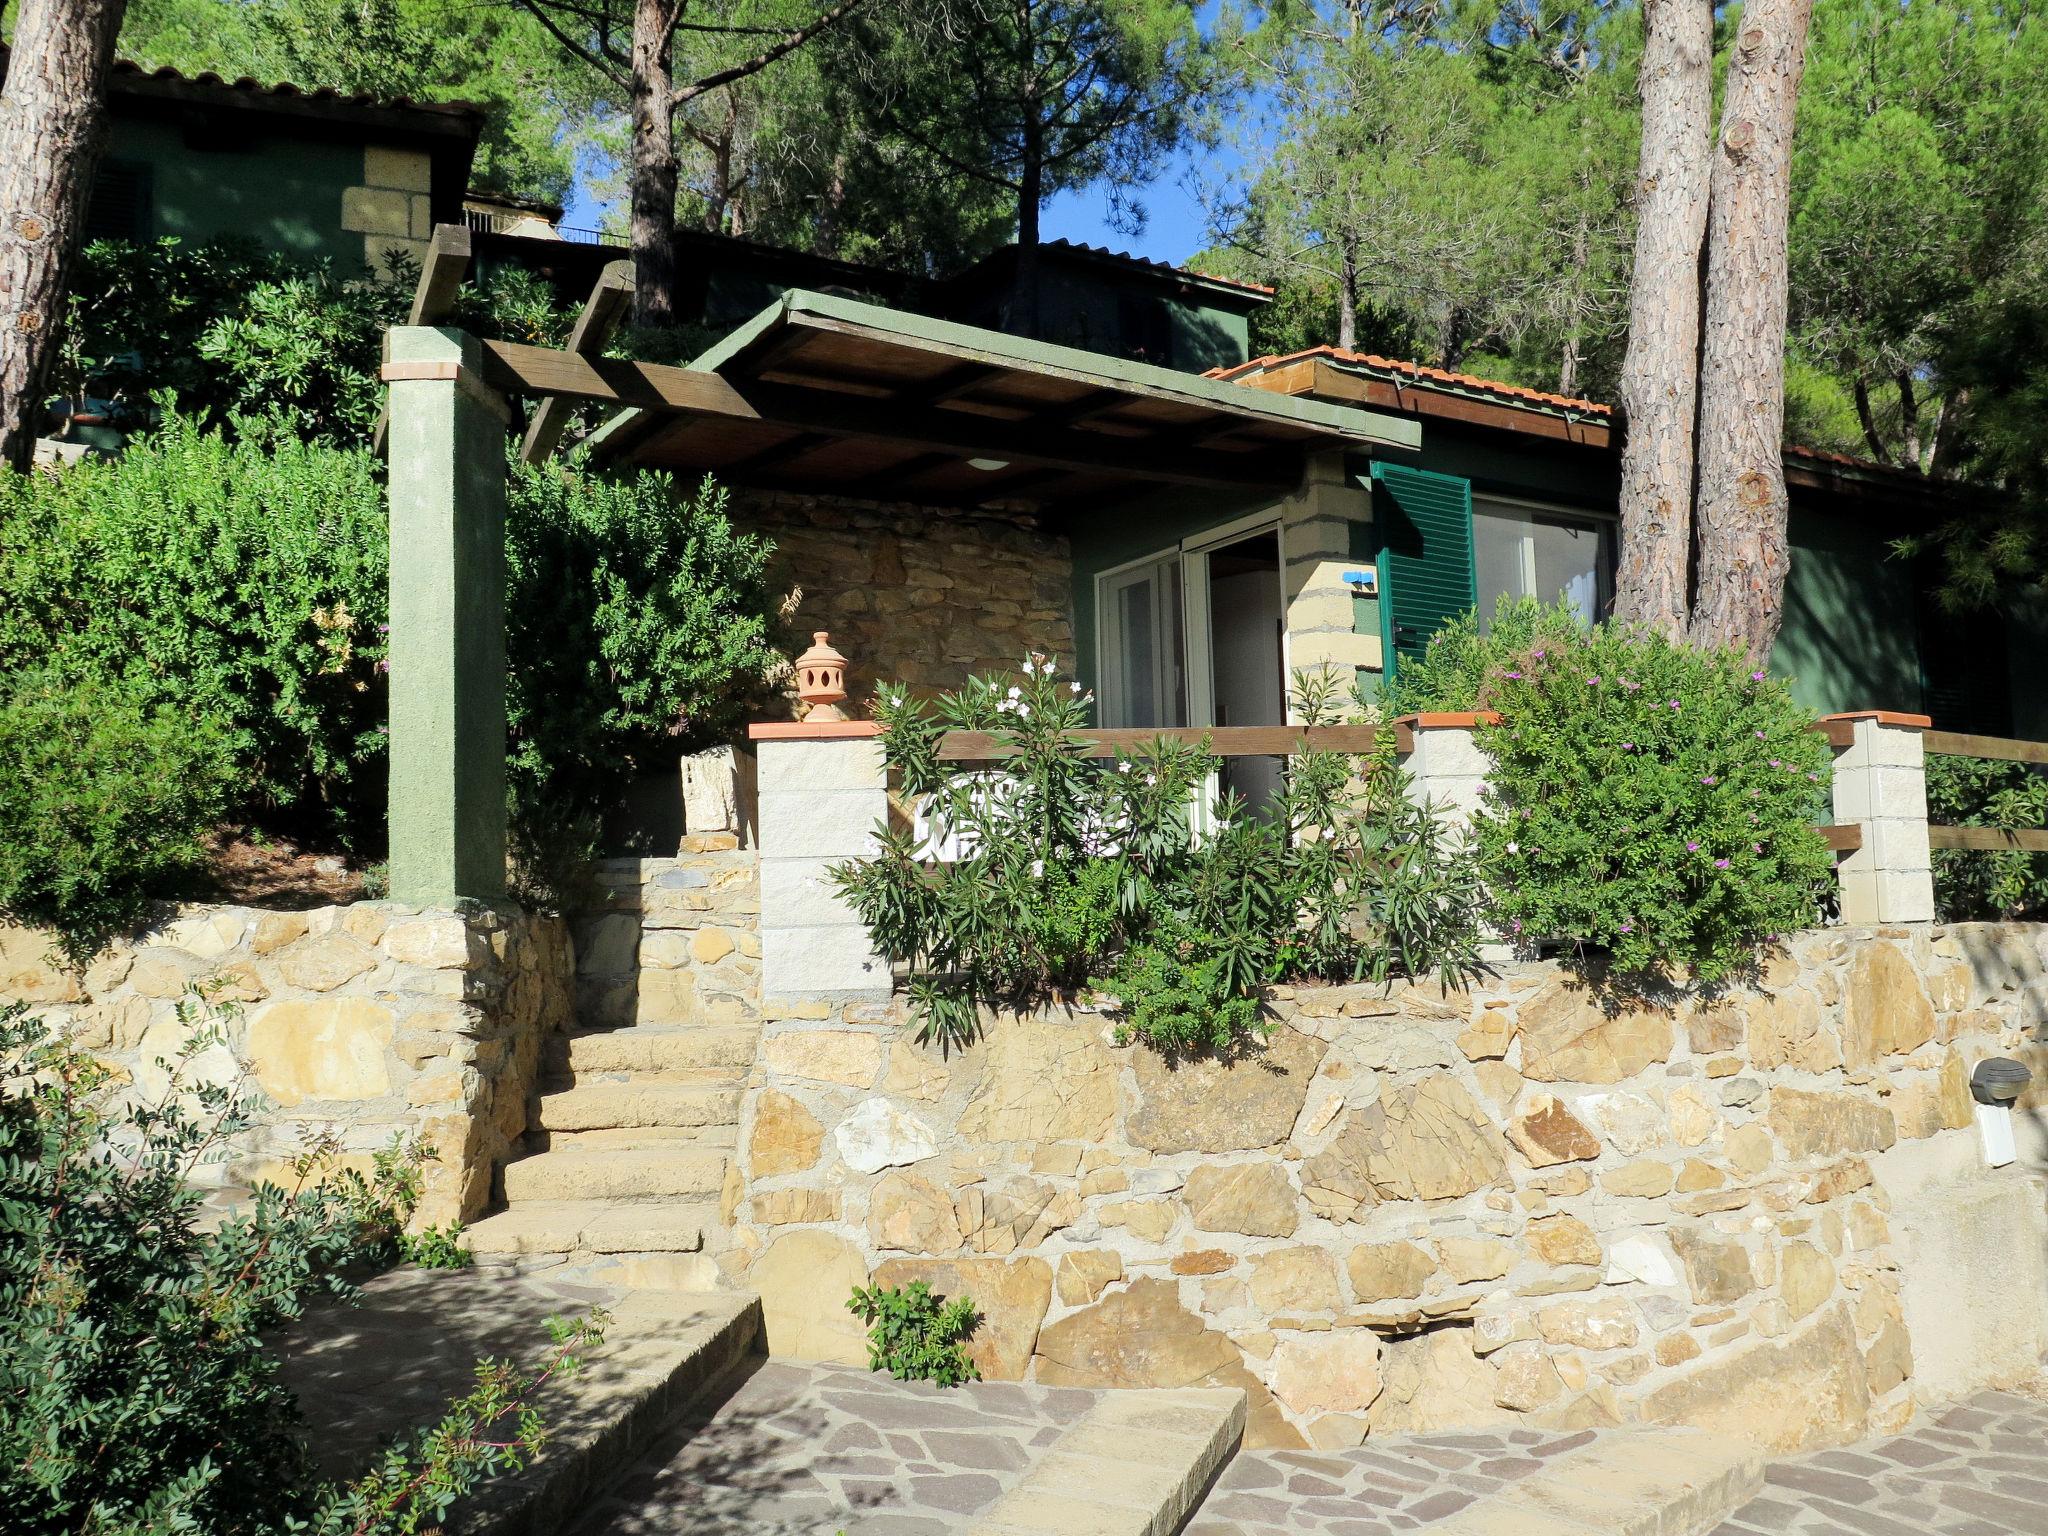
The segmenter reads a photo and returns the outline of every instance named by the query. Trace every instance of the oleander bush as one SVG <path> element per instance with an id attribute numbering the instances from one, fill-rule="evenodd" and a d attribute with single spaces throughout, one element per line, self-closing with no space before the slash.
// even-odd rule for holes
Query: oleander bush
<path id="1" fill-rule="evenodd" d="M 2028 764 L 1930 754 L 1925 760 L 1929 821 L 1938 825 L 2025 828 L 2048 826 L 2048 775 Z M 1943 922 L 2039 920 L 2048 915 L 2048 855 L 2021 851 L 1939 849 L 1932 856 L 1937 917 Z"/>
<path id="2" fill-rule="evenodd" d="M 224 1039 L 221 1013 L 189 997 L 177 1009 L 185 1043 L 157 1067 L 164 1086 L 145 1095 L 18 1005 L 0 1009 L 0 1403 L 0 1504 L 8 1530 L 105 1536 L 184 1531 L 216 1536 L 394 1536 L 437 1523 L 459 1496 L 532 1455 L 542 1436 L 533 1390 L 595 1338 L 589 1325 L 561 1324 L 552 1356 L 538 1371 L 485 1360 L 475 1390 L 455 1403 L 437 1426 L 407 1435 L 353 1481 L 326 1485 L 316 1476 L 294 1399 L 281 1380 L 272 1336 L 320 1297 L 351 1299 L 364 1265 L 387 1259 L 415 1195 L 423 1146 L 394 1144 L 366 1174 L 334 1167 L 338 1143 L 324 1136 L 293 1163 L 291 1188 L 265 1183 L 224 1221 L 204 1224 L 194 1176 L 251 1123 L 241 1082 L 209 1081 L 193 1064 Z"/>
<path id="3" fill-rule="evenodd" d="M 977 1035 L 984 1010 L 1027 1010 L 1092 988 L 1114 1004 L 1120 1033 L 1167 1051 L 1230 1053 L 1269 1029 L 1258 996 L 1269 982 L 1298 979 L 1346 981 L 1429 974 L 1455 985 L 1477 970 L 1479 886 L 1471 865 L 1432 813 L 1411 803 L 1388 738 L 1372 756 L 1302 750 L 1291 756 L 1280 793 L 1258 812 L 1226 793 L 1203 819 L 1196 808 L 1219 761 L 1201 744 L 1164 737 L 1111 758 L 1092 756 L 1085 735 L 1091 697 L 1042 656 L 1029 657 L 1017 681 L 984 678 L 928 703 L 888 686 L 876 698 L 885 756 L 907 797 L 923 807 L 923 828 L 879 828 L 879 854 L 835 867 L 833 876 L 885 955 L 908 966 L 912 1012 L 924 1037 L 957 1044 Z M 991 768 L 940 761 L 937 743 L 948 729 L 991 732 L 999 759 Z M 1341 714 L 1335 684 L 1320 676 L 1299 680 L 1295 708 L 1308 724 L 1333 724 Z"/>
<path id="4" fill-rule="evenodd" d="M 1618 625 L 1565 630 L 1563 606 L 1544 612 L 1526 604 L 1507 607 L 1483 636 L 1471 616 L 1452 627 L 1402 686 L 1407 708 L 1496 711 L 1501 721 L 1476 733 L 1493 766 L 1474 832 L 1485 867 L 1492 918 L 1511 940 L 1559 944 L 1592 960 L 1614 981 L 1643 985 L 1679 977 L 1714 983 L 1751 964 L 1762 944 L 1820 918 L 1834 863 L 1815 827 L 1828 820 L 1829 748 L 1785 684 L 1733 652 L 1703 651 Z"/>

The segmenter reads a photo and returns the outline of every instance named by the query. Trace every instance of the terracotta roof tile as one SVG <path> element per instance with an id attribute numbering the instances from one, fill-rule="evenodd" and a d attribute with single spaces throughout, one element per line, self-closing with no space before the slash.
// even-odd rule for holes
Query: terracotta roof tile
<path id="1" fill-rule="evenodd" d="M 1208 377 L 1229 380 L 1277 366 L 1312 359 L 1325 359 L 1338 364 L 1391 374 L 1425 387 L 1433 385 L 1483 394 L 1507 403 L 1578 416 L 1591 416 L 1611 420 L 1616 412 L 1612 404 L 1534 390 L 1500 381 L 1326 345 L 1288 354 L 1263 356 L 1232 367 L 1210 370 Z M 1783 451 L 1792 456 L 1866 472 L 1922 479 L 1915 471 L 1840 453 L 1787 443 Z"/>

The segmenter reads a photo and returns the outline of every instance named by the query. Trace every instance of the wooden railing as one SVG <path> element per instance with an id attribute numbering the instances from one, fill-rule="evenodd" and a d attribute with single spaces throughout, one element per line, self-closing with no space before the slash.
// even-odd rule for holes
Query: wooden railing
<path id="1" fill-rule="evenodd" d="M 1925 754 L 2048 765 L 2048 743 L 1954 732 L 1928 730 L 1921 739 Z M 2015 828 L 1929 824 L 1928 835 L 1930 848 L 1959 850 L 2048 852 L 2048 827 Z"/>
<path id="2" fill-rule="evenodd" d="M 1351 725 L 1313 727 L 1291 726 L 1259 726 L 1188 728 L 1107 728 L 1068 732 L 1069 739 L 1087 743 L 1086 756 L 1107 758 L 1163 738 L 1206 748 L 1212 755 L 1223 758 L 1290 756 L 1303 750 L 1327 750 L 1361 755 L 1370 752 L 1384 731 L 1394 731 L 1399 751 L 1412 749 L 1407 726 Z M 992 732 L 952 731 L 941 736 L 937 756 L 944 761 L 996 761 L 1013 754 L 1005 742 Z"/>

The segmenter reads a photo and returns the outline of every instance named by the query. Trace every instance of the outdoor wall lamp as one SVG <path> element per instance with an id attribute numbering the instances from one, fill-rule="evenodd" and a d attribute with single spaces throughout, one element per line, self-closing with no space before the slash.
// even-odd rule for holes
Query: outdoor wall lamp
<path id="1" fill-rule="evenodd" d="M 1986 1162 L 1991 1168 L 2004 1166 L 2016 1160 L 2016 1152 L 2010 1107 L 2031 1081 L 2031 1070 L 2017 1060 L 2003 1057 L 1989 1057 L 1979 1062 L 1971 1073 L 1970 1089 L 1977 1106 L 1975 1116 Z"/>

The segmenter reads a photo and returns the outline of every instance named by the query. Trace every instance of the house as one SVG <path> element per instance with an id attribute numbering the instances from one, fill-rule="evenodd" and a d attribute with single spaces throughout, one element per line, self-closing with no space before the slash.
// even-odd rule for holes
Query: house
<path id="1" fill-rule="evenodd" d="M 1097 692 L 1104 726 L 1275 724 L 1285 720 L 1286 678 L 1302 667 L 1339 666 L 1370 695 L 1452 615 L 1504 595 L 1570 599 L 1590 620 L 1610 609 L 1617 539 L 1618 444 L 1609 407 L 1332 348 L 1215 368 L 1202 377 L 961 323 L 798 290 L 764 310 L 692 365 L 733 391 L 748 415 L 627 412 L 598 436 L 601 459 L 717 478 L 734 492 L 734 517 L 778 542 L 806 629 L 826 629 L 853 660 L 856 698 L 884 679 L 932 690 L 956 685 L 972 672 L 1011 669 L 1031 647 L 1072 659 Z M 1785 624 L 1773 662 L 1817 710 L 1881 706 L 1932 713 L 1945 726 L 2005 734 L 2048 723 L 2048 695 L 2006 657 L 2025 655 L 2041 631 L 2023 616 L 1971 622 L 1966 649 L 1932 602 L 1927 574 L 1893 554 L 1892 541 L 1948 514 L 1947 493 L 1914 474 L 1796 449 L 1787 454 L 1793 555 Z"/>
<path id="2" fill-rule="evenodd" d="M 194 77 L 117 61 L 108 80 L 109 139 L 87 211 L 86 238 L 147 242 L 170 236 L 190 244 L 232 236 L 296 257 L 331 261 L 338 271 L 380 270 L 390 254 L 423 257 L 434 224 L 458 222 L 484 114 L 470 105 L 394 101 L 200 74 Z M 0 48 L 0 78 L 4 78 L 7 51 Z"/>

